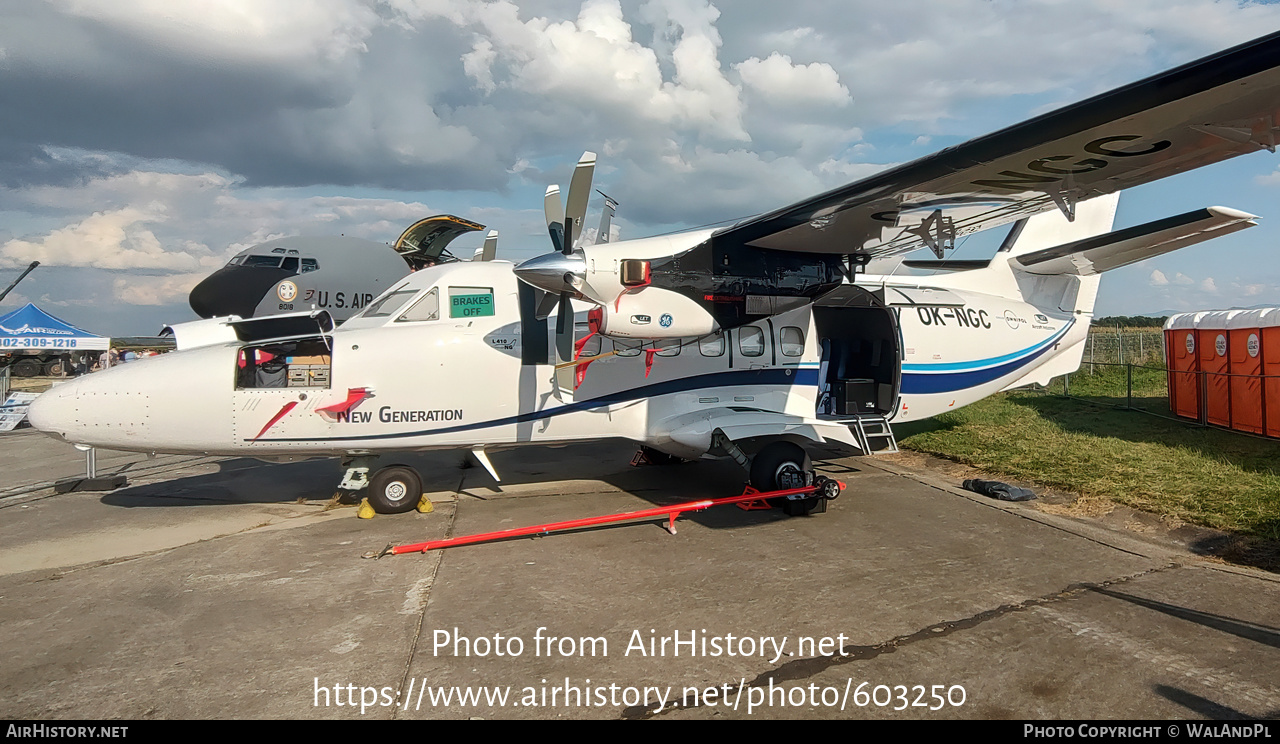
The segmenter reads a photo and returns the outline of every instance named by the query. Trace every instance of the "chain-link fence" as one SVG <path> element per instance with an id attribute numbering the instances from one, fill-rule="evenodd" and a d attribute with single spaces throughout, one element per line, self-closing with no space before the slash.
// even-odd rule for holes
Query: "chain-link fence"
<path id="1" fill-rule="evenodd" d="M 1158 366 L 1164 364 L 1163 333 L 1160 328 L 1142 328 L 1132 329 L 1110 328 L 1092 328 L 1089 333 L 1084 354 L 1085 364 L 1112 363 Z"/>
<path id="2" fill-rule="evenodd" d="M 1167 419 L 1225 429 L 1238 433 L 1275 438 L 1280 437 L 1280 416 L 1275 413 L 1280 396 L 1280 377 L 1206 372 L 1171 372 L 1163 365 L 1091 361 L 1087 350 L 1079 371 L 1052 380 L 1042 391 L 1103 406 L 1138 411 Z M 1177 386 L 1176 413 L 1170 403 L 1170 384 Z"/>

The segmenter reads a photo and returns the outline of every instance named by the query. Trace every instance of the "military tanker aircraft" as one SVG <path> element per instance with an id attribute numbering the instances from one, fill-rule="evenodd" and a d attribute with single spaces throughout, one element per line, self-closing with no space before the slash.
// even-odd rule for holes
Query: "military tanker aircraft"
<path id="1" fill-rule="evenodd" d="M 678 458 L 733 457 L 762 491 L 796 487 L 813 479 L 804 445 L 834 442 L 866 455 L 896 448 L 891 425 L 934 416 L 1010 388 L 1049 380 L 1079 367 L 1102 272 L 1256 224 L 1254 215 L 1214 206 L 1119 230 L 1112 226 L 1120 190 L 1258 150 L 1274 151 L 1280 126 L 1280 34 L 1273 34 L 727 227 L 583 247 L 579 239 L 590 172 L 579 167 L 565 204 L 550 190 L 544 204 L 554 252 L 522 262 L 455 262 L 424 268 L 402 279 L 338 328 L 323 310 L 221 323 L 192 348 L 93 374 L 54 388 L 31 404 L 30 421 L 39 429 L 71 442 L 126 450 L 277 458 L 342 457 L 347 467 L 342 488 L 364 490 L 378 512 L 407 511 L 417 503 L 422 480 L 410 467 L 376 464 L 385 452 L 466 448 L 497 478 L 486 452 L 515 446 L 623 438 Z M 1010 232 L 991 260 L 948 259 L 957 237 L 1012 222 Z M 927 276 L 877 272 L 873 260 L 929 248 L 935 258 L 904 262 Z M 816 505 L 812 496 L 783 503 L 790 514 L 805 514 Z"/>

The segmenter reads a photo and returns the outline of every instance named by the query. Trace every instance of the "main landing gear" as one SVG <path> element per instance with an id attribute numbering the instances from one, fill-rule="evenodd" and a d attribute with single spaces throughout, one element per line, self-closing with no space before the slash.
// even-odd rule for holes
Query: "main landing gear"
<path id="1" fill-rule="evenodd" d="M 812 469 L 812 462 L 802 446 L 789 441 L 775 441 L 765 445 L 751 459 L 720 430 L 716 429 L 712 434 L 713 450 L 732 458 L 748 471 L 750 486 L 760 492 L 768 492 L 816 487 L 812 493 L 767 498 L 768 505 L 781 509 L 789 516 L 802 516 L 812 513 L 825 513 L 827 501 L 836 499 L 842 489 L 837 481 L 818 474 Z"/>
<path id="2" fill-rule="evenodd" d="M 381 514 L 394 514 L 407 512 L 419 506 L 422 499 L 422 478 L 415 469 L 406 465 L 391 465 L 377 469 L 370 477 L 369 472 L 377 459 L 372 456 L 354 456 L 343 459 L 342 464 L 345 469 L 345 475 L 338 487 L 338 498 L 352 498 L 364 491 L 364 497 L 375 512 Z"/>

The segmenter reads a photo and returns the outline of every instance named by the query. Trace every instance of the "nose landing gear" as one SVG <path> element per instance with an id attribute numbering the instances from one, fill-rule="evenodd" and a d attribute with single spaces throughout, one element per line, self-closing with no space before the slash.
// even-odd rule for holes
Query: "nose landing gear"
<path id="1" fill-rule="evenodd" d="M 422 478 L 415 469 L 406 465 L 392 465 L 380 468 L 370 476 L 369 472 L 376 459 L 372 456 L 353 456 L 343 460 L 345 475 L 338 487 L 338 497 L 355 497 L 364 491 L 364 497 L 376 513 L 383 514 L 404 513 L 422 505 Z"/>

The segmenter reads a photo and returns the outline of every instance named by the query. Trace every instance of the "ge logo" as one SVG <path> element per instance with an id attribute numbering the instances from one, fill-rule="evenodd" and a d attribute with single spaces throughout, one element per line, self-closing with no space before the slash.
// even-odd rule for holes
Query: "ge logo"
<path id="1" fill-rule="evenodd" d="M 277 288 L 277 294 L 281 301 L 286 302 L 290 302 L 294 300 L 297 294 L 298 290 L 297 286 L 291 281 L 286 280 L 280 283 Z"/>
<path id="2" fill-rule="evenodd" d="M 673 317 L 669 314 L 663 314 L 660 318 L 660 325 L 664 328 L 669 328 L 673 322 Z"/>

